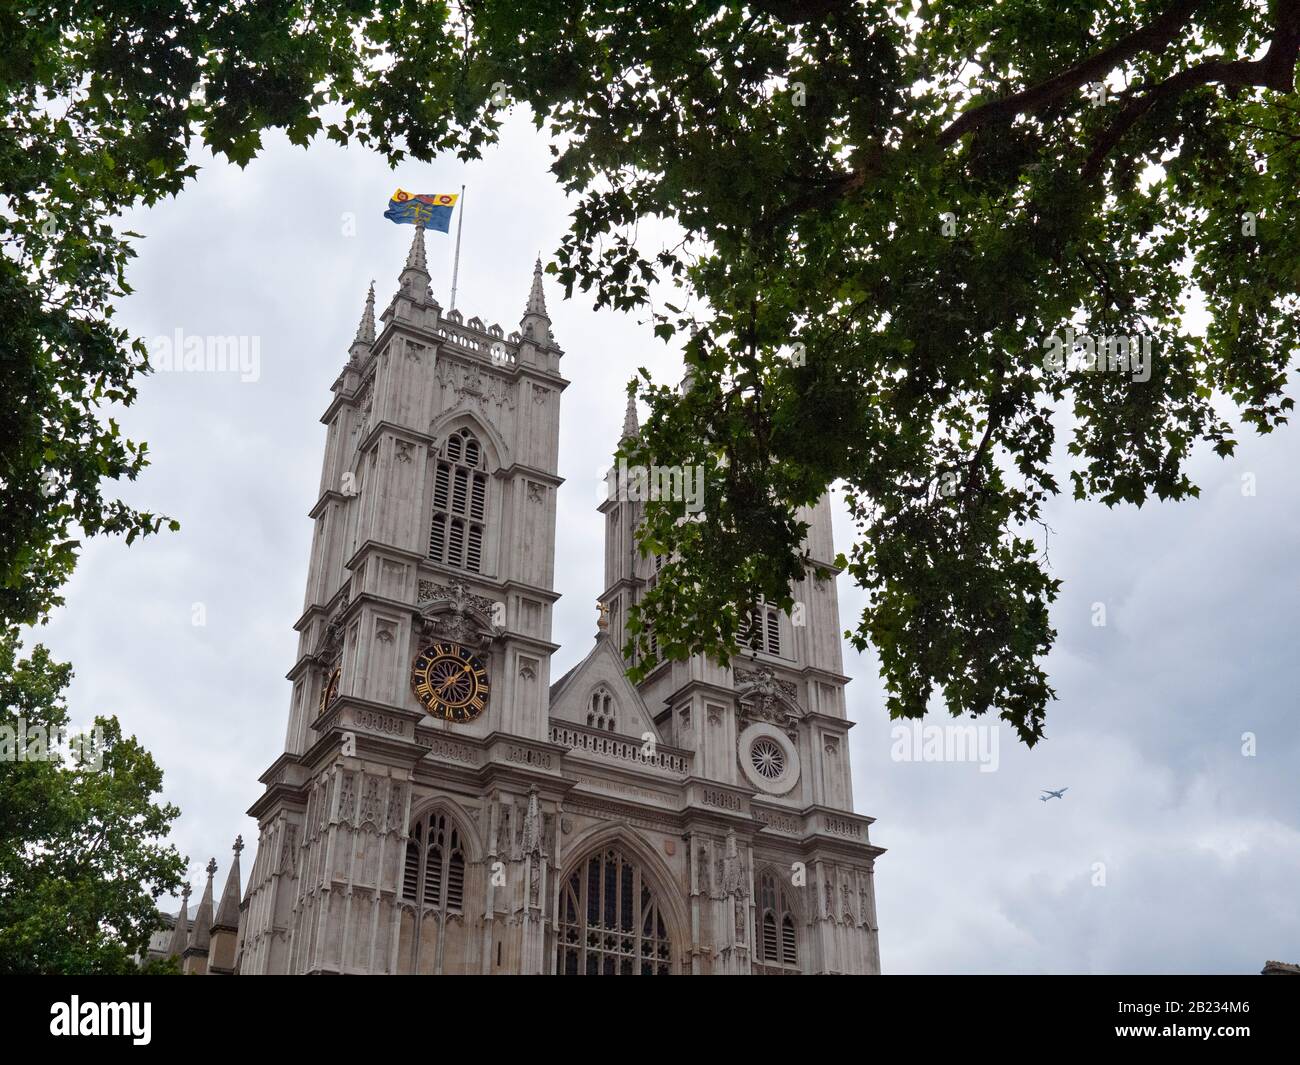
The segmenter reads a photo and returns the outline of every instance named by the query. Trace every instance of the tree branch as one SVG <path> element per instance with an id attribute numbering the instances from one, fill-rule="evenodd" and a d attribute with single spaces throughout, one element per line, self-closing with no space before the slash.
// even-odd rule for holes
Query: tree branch
<path id="1" fill-rule="evenodd" d="M 1110 128 L 1100 137 L 1082 171 L 1091 176 L 1122 137 L 1158 101 L 1209 83 L 1270 88 L 1286 94 L 1294 90 L 1296 61 L 1300 53 L 1300 0 L 1276 0 L 1273 36 L 1265 56 L 1254 61 L 1214 57 L 1185 69 L 1130 100 Z M 1087 84 L 1102 79 L 1112 68 L 1143 52 L 1166 48 L 1188 25 L 1205 0 L 1179 0 L 1152 23 L 1058 75 L 1018 93 L 968 109 L 941 131 L 935 143 L 948 148 L 968 132 L 1038 109 Z M 852 170 L 809 183 L 803 192 L 787 200 L 760 228 L 769 234 L 786 221 L 820 204 L 831 204 L 863 188 L 884 169 L 886 157 L 895 150 L 867 144 Z M 798 3 L 771 0 L 771 7 L 809 7 Z"/>
<path id="2" fill-rule="evenodd" d="M 1085 85 L 1099 80 L 1116 66 L 1143 52 L 1163 49 L 1182 32 L 1199 7 L 1205 6 L 1205 0 L 1178 0 L 1170 9 L 1147 26 L 1052 78 L 1007 97 L 968 109 L 946 127 L 938 136 L 938 145 L 948 147 L 969 132 L 993 123 L 1007 121 L 1024 112 L 1036 110 Z"/>
<path id="3" fill-rule="evenodd" d="M 1085 162 L 1082 173 L 1087 177 L 1095 176 L 1109 154 L 1129 130 L 1156 104 L 1194 88 L 1214 83 L 1242 87 L 1265 87 L 1286 93 L 1294 90 L 1296 61 L 1300 54 L 1300 0 L 1280 0 L 1276 9 L 1273 36 L 1266 54 L 1257 61 L 1230 60 L 1218 55 L 1183 70 L 1148 88 L 1141 94 L 1129 100 L 1116 118 L 1098 139 Z"/>

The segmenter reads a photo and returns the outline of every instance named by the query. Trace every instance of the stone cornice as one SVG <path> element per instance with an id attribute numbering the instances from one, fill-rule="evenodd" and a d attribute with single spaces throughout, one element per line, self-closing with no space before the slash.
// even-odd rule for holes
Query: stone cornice
<path id="1" fill-rule="evenodd" d="M 317 501 L 308 512 L 307 516 L 316 521 L 324 511 L 326 504 L 332 501 L 344 502 L 351 497 L 338 490 L 327 488 L 322 492 Z"/>
<path id="2" fill-rule="evenodd" d="M 349 571 L 355 573 L 359 567 L 364 555 L 368 553 L 377 553 L 389 555 L 418 564 L 424 563 L 428 560 L 424 554 L 392 545 L 381 543 L 372 539 L 366 539 L 344 563 L 344 567 Z"/>
<path id="3" fill-rule="evenodd" d="M 515 462 L 508 466 L 499 468 L 493 472 L 493 476 L 502 479 L 523 476 L 536 480 L 556 489 L 565 483 L 565 479 L 555 474 L 524 463 Z"/>
<path id="4" fill-rule="evenodd" d="M 816 666 L 807 665 L 802 667 L 795 668 L 790 670 L 802 678 L 812 678 L 824 680 L 833 684 L 846 685 L 852 681 L 852 677 Z"/>
<path id="5" fill-rule="evenodd" d="M 815 723 L 825 727 L 833 728 L 838 731 L 845 732 L 855 726 L 856 722 L 843 717 L 812 711 L 808 711 L 803 714 L 802 720 L 806 722 Z"/>
<path id="6" fill-rule="evenodd" d="M 386 433 L 405 438 L 410 442 L 430 447 L 436 445 L 436 439 L 428 433 L 382 419 L 377 421 L 358 445 L 358 453 L 365 453 L 372 448 L 379 438 Z"/>

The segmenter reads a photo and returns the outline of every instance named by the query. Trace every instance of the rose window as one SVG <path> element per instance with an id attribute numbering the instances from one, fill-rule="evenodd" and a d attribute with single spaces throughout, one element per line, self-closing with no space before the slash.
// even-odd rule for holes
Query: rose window
<path id="1" fill-rule="evenodd" d="M 765 737 L 756 740 L 751 747 L 750 752 L 751 763 L 756 772 L 768 780 L 774 780 L 781 776 L 785 769 L 786 763 L 785 753 L 776 742 Z"/>

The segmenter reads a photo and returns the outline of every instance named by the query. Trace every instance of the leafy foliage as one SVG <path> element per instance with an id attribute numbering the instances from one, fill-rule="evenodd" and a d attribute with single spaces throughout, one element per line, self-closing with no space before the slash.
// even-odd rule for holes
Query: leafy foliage
<path id="1" fill-rule="evenodd" d="M 71 679 L 71 667 L 53 661 L 44 647 L 37 645 L 28 659 L 16 660 L 19 642 L 13 632 L 0 639 L 0 733 L 7 749 L 0 761 L 0 973 L 127 973 L 136 971 L 135 955 L 143 955 L 151 933 L 161 926 L 155 900 L 178 887 L 185 863 L 175 848 L 162 842 L 179 811 L 173 806 L 154 803 L 162 784 L 162 772 L 134 738 L 124 737 L 116 717 L 96 717 L 103 743 L 68 754 L 51 741 L 70 725 L 64 692 Z"/>
<path id="2" fill-rule="evenodd" d="M 532 102 L 566 138 L 555 169 L 581 200 L 559 256 L 559 278 L 613 306 L 643 306 L 655 281 L 677 278 L 696 300 L 696 310 L 655 308 L 660 336 L 689 331 L 687 392 L 643 386 L 652 415 L 627 457 L 651 465 L 703 465 L 708 473 L 707 520 L 687 521 L 683 503 L 649 503 L 643 548 L 669 558 L 631 626 L 647 672 L 652 630 L 661 656 L 731 652 L 739 619 L 759 595 L 790 608 L 789 582 L 805 565 L 799 509 L 839 482 L 858 526 L 857 542 L 838 561 L 871 596 L 850 639 L 878 649 L 892 717 L 922 717 L 940 698 L 952 714 L 998 712 L 1030 746 L 1041 737 L 1052 690 L 1041 664 L 1055 637 L 1048 610 L 1060 587 L 1046 560 L 1042 506 L 1066 477 L 1075 496 L 1114 504 L 1195 496 L 1185 465 L 1198 443 L 1226 456 L 1236 447 L 1231 409 L 1246 427 L 1265 433 L 1286 420 L 1294 401 L 1281 395 L 1297 342 L 1296 155 L 1300 134 L 1294 87 L 1300 3 L 1047 4 L 1013 3 L 885 3 L 773 3 L 611 14 L 536 31 L 569 78 L 561 89 L 535 89 Z M 1097 338 L 1152 338 L 1152 374 L 1047 370 L 1043 344 L 1068 328 Z M 691 243 L 648 253 L 635 238 L 639 221 L 660 215 L 680 222 Z M 1204 338 L 1189 332 L 1183 314 L 1201 298 L 1212 322 Z"/>
<path id="3" fill-rule="evenodd" d="M 1195 496 L 1186 461 L 1198 444 L 1231 455 L 1235 420 L 1262 433 L 1285 421 L 1293 402 L 1282 394 L 1297 338 L 1296 54 L 1300 44 L 1300 0 L 1120 2 L 809 0 L 621 5 L 524 0 L 198 5 L 64 2 L 33 26 L 13 8 L 0 15 L 0 88 L 13 120 L 0 130 L 0 179 L 7 202 L 3 300 L 13 427 L 0 442 L 2 617 L 39 617 L 76 557 L 69 530 L 148 532 L 162 519 L 103 502 L 99 480 L 136 476 L 145 456 L 95 417 L 101 399 L 129 400 L 142 355 L 109 327 L 108 297 L 123 291 L 128 240 L 104 222 L 125 205 L 175 193 L 192 172 L 188 151 L 199 140 L 245 164 L 271 128 L 304 145 L 317 133 L 374 147 L 393 161 L 454 150 L 469 158 L 495 139 L 503 106 L 523 102 L 554 138 L 556 173 L 577 200 L 555 267 L 566 289 L 590 292 L 598 305 L 650 310 L 659 337 L 689 331 L 690 390 L 683 396 L 644 382 L 651 417 L 627 457 L 649 464 L 706 466 L 705 520 L 685 522 L 682 502 L 649 505 L 641 546 L 669 559 L 631 626 L 643 652 L 652 628 L 661 655 L 731 654 L 740 617 L 757 597 L 790 606 L 789 579 L 803 570 L 801 508 L 841 483 L 858 526 L 856 542 L 837 561 L 871 596 L 850 637 L 879 650 L 892 716 L 920 717 L 940 698 L 953 714 L 999 712 L 1030 745 L 1041 737 L 1052 691 L 1040 663 L 1055 639 L 1048 610 L 1059 589 L 1038 542 L 1043 503 L 1063 488 L 1110 505 Z M 1045 371 L 1042 343 L 1067 327 L 1094 336 L 1150 336 L 1156 345 L 1151 377 Z M 638 224 L 669 219 L 687 235 L 674 247 L 649 247 Z M 1196 298 L 1211 314 L 1205 337 L 1191 335 L 1182 318 Z M 650 305 L 656 281 L 678 285 L 683 307 Z M 52 497 L 39 493 L 41 466 L 57 473 Z M 40 229 L 47 214 L 66 223 L 52 239 Z"/>

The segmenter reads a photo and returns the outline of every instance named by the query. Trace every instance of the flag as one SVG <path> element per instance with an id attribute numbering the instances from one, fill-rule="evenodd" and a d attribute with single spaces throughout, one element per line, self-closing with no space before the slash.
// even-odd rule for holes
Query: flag
<path id="1" fill-rule="evenodd" d="M 399 188 L 390 199 L 385 217 L 398 224 L 411 224 L 447 233 L 449 229 L 452 212 L 458 199 L 458 194 L 410 194 Z"/>

